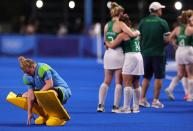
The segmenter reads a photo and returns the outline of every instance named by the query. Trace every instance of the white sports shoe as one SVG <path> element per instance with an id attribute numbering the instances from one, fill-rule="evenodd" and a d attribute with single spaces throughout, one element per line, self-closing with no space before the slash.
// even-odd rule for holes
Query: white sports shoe
<path id="1" fill-rule="evenodd" d="M 141 100 L 140 99 L 139 105 L 143 107 L 150 107 L 150 103 L 145 99 Z"/>
<path id="2" fill-rule="evenodd" d="M 164 108 L 164 104 L 163 104 L 158 100 L 153 100 L 152 105 L 152 107 L 157 108 Z"/>
<path id="3" fill-rule="evenodd" d="M 97 108 L 97 112 L 104 112 L 105 111 L 104 106 L 105 105 L 99 104 Z"/>
<path id="4" fill-rule="evenodd" d="M 118 110 L 119 111 L 115 113 L 127 113 L 125 114 L 130 113 L 131 113 L 131 111 L 130 107 L 122 107 Z"/>
<path id="5" fill-rule="evenodd" d="M 114 105 L 113 106 L 111 112 L 113 113 L 117 113 L 119 111 L 119 107 Z"/>
<path id="6" fill-rule="evenodd" d="M 139 105 L 135 105 L 134 107 L 133 105 L 133 109 L 132 112 L 135 113 L 139 113 L 140 111 L 139 109 Z"/>
<path id="7" fill-rule="evenodd" d="M 165 91 L 167 95 L 170 100 L 175 100 L 175 97 L 172 91 L 168 88 L 166 88 Z"/>

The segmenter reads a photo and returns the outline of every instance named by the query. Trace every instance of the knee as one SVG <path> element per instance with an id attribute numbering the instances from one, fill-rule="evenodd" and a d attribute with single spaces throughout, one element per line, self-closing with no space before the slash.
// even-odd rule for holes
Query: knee
<path id="1" fill-rule="evenodd" d="M 106 80 L 102 83 L 105 84 L 107 86 L 109 86 L 111 82 Z"/>
<path id="2" fill-rule="evenodd" d="M 180 73 L 180 74 L 177 75 L 178 79 L 181 80 L 184 76 L 184 75 Z"/>

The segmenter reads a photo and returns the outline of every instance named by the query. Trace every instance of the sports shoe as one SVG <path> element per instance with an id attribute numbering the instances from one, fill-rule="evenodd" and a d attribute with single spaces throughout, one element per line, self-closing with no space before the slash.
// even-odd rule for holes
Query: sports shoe
<path id="1" fill-rule="evenodd" d="M 130 113 L 131 113 L 131 111 L 130 107 L 122 107 L 118 110 L 119 111 L 115 113 L 127 113 L 125 114 Z"/>
<path id="2" fill-rule="evenodd" d="M 157 108 L 164 108 L 164 104 L 163 104 L 158 100 L 153 100 L 152 105 L 152 107 Z"/>
<path id="3" fill-rule="evenodd" d="M 99 104 L 97 108 L 97 112 L 104 112 L 105 111 L 104 106 L 105 105 Z"/>
<path id="4" fill-rule="evenodd" d="M 185 94 L 184 98 L 182 98 L 186 101 L 188 98 L 188 94 Z"/>
<path id="5" fill-rule="evenodd" d="M 133 107 L 132 112 L 135 113 L 139 113 L 140 112 L 139 108 L 140 107 L 136 105 L 134 106 Z"/>
<path id="6" fill-rule="evenodd" d="M 185 101 L 186 100 L 188 102 L 189 102 L 193 101 L 192 97 L 191 96 L 187 94 L 186 97 Z"/>
<path id="7" fill-rule="evenodd" d="M 47 117 L 39 116 L 39 117 L 35 119 L 35 124 L 38 125 L 45 124 L 48 118 Z"/>
<path id="8" fill-rule="evenodd" d="M 111 112 L 114 113 L 118 112 L 119 108 L 118 106 L 113 105 L 112 110 Z"/>
<path id="9" fill-rule="evenodd" d="M 192 102 L 193 100 L 192 98 L 187 98 L 186 101 L 188 102 Z"/>
<path id="10" fill-rule="evenodd" d="M 175 97 L 172 91 L 168 88 L 166 88 L 165 91 L 167 95 L 170 100 L 175 100 Z"/>
<path id="11" fill-rule="evenodd" d="M 143 107 L 150 107 L 150 106 L 149 102 L 145 99 L 141 99 L 139 102 L 139 105 Z"/>
<path id="12" fill-rule="evenodd" d="M 66 124 L 66 120 L 62 118 L 54 117 L 49 117 L 47 121 L 46 120 L 46 125 L 49 126 L 62 126 Z"/>

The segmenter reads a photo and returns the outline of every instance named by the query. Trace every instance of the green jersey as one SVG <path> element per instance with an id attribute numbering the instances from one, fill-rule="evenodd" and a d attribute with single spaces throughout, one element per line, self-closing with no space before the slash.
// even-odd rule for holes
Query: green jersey
<path id="1" fill-rule="evenodd" d="M 124 53 L 131 52 L 140 52 L 140 44 L 139 37 L 137 37 L 133 38 L 129 39 L 131 40 L 123 41 L 122 46 Z"/>
<path id="2" fill-rule="evenodd" d="M 165 55 L 164 46 L 164 37 L 163 37 L 165 33 L 169 32 L 169 27 L 167 22 L 163 19 L 157 16 L 153 15 L 149 15 L 141 20 L 139 24 L 139 30 L 141 34 L 141 39 L 140 44 L 143 57 L 144 56 L 163 56 Z"/>
<path id="3" fill-rule="evenodd" d="M 178 27 L 180 28 L 180 32 L 176 39 L 176 41 L 177 45 L 182 46 L 191 46 L 192 44 L 192 40 L 193 42 L 192 37 L 193 36 L 186 36 L 185 33 L 185 27 L 186 29 L 185 25 L 182 24 Z"/>
<path id="4" fill-rule="evenodd" d="M 115 32 L 113 32 L 113 25 L 115 21 L 109 21 L 108 24 L 108 26 L 106 34 L 106 40 L 109 42 L 114 41 L 112 40 L 116 40 L 115 39 L 119 33 Z"/>

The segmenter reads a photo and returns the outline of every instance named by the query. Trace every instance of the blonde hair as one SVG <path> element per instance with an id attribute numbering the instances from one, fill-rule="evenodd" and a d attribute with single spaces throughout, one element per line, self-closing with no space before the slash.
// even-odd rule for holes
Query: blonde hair
<path id="1" fill-rule="evenodd" d="M 20 56 L 19 55 L 18 60 L 21 68 L 25 73 L 28 68 L 31 68 L 37 63 L 30 59 L 26 59 L 24 56 Z"/>
<path id="2" fill-rule="evenodd" d="M 120 15 L 121 12 L 124 12 L 124 8 L 115 2 L 113 2 L 112 1 L 110 10 L 111 16 L 111 17 L 115 17 Z"/>
<path id="3" fill-rule="evenodd" d="M 190 18 L 193 14 L 193 11 L 191 10 L 185 10 L 187 11 L 182 11 L 181 16 L 181 22 L 184 24 L 188 24 Z"/>

